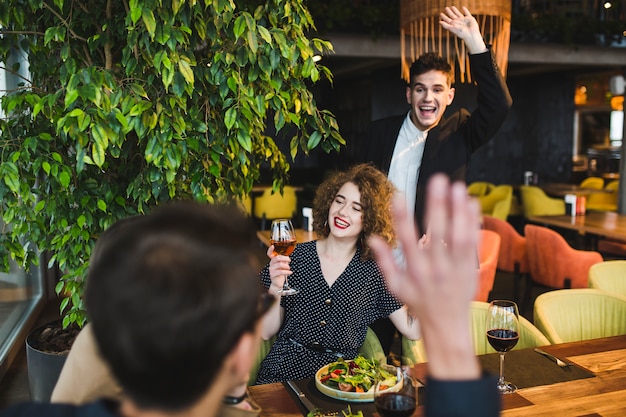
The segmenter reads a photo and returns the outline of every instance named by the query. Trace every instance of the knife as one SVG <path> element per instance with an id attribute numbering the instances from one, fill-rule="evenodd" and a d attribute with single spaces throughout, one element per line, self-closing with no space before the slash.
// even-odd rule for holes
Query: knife
<path id="1" fill-rule="evenodd" d="M 547 357 L 553 361 L 559 366 L 563 368 L 569 367 L 570 364 L 558 358 L 553 355 L 538 348 L 534 348 L 535 352 L 539 353 Z"/>
<path id="2" fill-rule="evenodd" d="M 287 384 L 292 391 L 297 395 L 299 400 L 306 409 L 309 413 L 310 412 L 318 408 L 308 399 L 302 390 L 300 390 L 294 382 L 288 379 Z"/>

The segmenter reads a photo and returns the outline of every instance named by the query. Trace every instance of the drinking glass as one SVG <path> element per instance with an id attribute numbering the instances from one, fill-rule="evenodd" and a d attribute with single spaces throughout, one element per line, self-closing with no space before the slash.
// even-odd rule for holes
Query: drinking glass
<path id="1" fill-rule="evenodd" d="M 274 246 L 274 254 L 278 254 L 288 256 L 294 251 L 296 244 L 296 236 L 294 227 L 289 219 L 277 219 L 272 221 L 270 235 L 270 244 Z M 293 295 L 299 291 L 289 286 L 287 277 L 286 275 L 282 290 L 277 291 L 277 294 L 284 295 Z"/>
<path id="2" fill-rule="evenodd" d="M 493 348 L 500 353 L 500 363 L 499 380 L 497 386 L 500 393 L 507 394 L 515 392 L 517 387 L 504 379 L 504 365 L 505 353 L 512 349 L 517 343 L 519 339 L 519 317 L 518 308 L 515 302 L 506 300 L 495 300 L 490 303 L 487 314 L 486 327 L 486 332 L 488 341 Z"/>
<path id="3" fill-rule="evenodd" d="M 409 375 L 407 367 L 394 367 L 387 365 L 387 368 L 394 368 L 397 377 L 397 381 L 402 381 L 402 385 L 400 389 L 396 390 L 388 386 L 389 382 L 380 381 L 375 385 L 374 394 L 374 400 L 376 408 L 379 414 L 384 417 L 410 417 L 415 411 L 417 404 L 418 385 L 416 380 Z"/>

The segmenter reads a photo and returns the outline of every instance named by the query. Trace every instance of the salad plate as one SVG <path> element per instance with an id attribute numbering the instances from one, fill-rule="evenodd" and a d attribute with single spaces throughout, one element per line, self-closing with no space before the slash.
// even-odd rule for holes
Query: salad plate
<path id="1" fill-rule="evenodd" d="M 397 391 L 403 386 L 402 373 L 397 373 L 394 366 L 383 364 L 368 360 L 362 357 L 358 357 L 353 360 L 340 360 L 329 364 L 319 369 L 315 376 L 315 385 L 320 392 L 332 398 L 354 402 L 374 402 L 374 388 L 378 380 L 382 381 L 387 380 L 389 385 L 387 389 L 391 392 Z"/>

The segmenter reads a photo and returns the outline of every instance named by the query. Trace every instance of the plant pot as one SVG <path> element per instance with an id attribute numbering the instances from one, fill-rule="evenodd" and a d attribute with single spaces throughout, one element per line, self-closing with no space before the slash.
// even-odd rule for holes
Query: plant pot
<path id="1" fill-rule="evenodd" d="M 49 402 L 52 392 L 57 381 L 70 349 L 72 343 L 78 333 L 78 329 L 63 329 L 61 320 L 57 320 L 39 327 L 32 331 L 26 339 L 27 364 L 30 395 L 32 401 L 41 402 Z"/>

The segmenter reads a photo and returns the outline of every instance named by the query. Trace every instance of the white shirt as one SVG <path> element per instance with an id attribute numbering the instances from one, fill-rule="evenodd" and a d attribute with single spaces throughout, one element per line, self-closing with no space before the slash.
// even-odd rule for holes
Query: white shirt
<path id="1" fill-rule="evenodd" d="M 428 131 L 420 131 L 413 123 L 410 118 L 410 110 L 401 127 L 396 141 L 388 175 L 388 179 L 392 182 L 397 189 L 405 195 L 408 213 L 412 216 L 414 215 L 416 196 L 416 188 L 427 135 Z"/>

